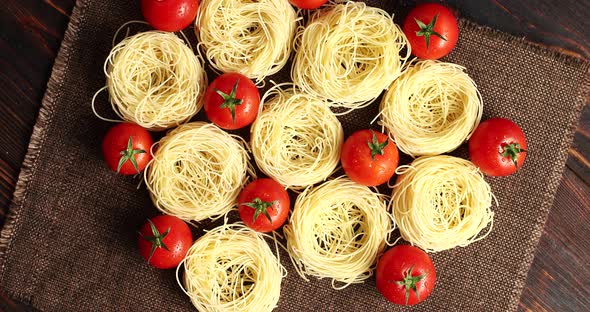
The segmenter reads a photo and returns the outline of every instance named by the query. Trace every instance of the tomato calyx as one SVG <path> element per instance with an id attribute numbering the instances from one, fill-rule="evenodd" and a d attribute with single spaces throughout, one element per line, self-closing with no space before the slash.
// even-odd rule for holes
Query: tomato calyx
<path id="1" fill-rule="evenodd" d="M 373 136 L 372 137 L 372 141 L 367 141 L 367 142 L 369 149 L 370 147 L 372 160 L 374 160 L 376 155 L 378 154 L 380 155 L 384 155 L 384 148 L 388 145 L 389 141 L 387 139 L 383 142 L 381 144 L 378 140 L 376 135 L 374 131 L 371 131 Z"/>
<path id="2" fill-rule="evenodd" d="M 143 235 L 140 231 L 140 236 L 144 239 L 151 243 L 152 243 L 150 254 L 148 258 L 148 262 L 149 264 L 154 253 L 157 248 L 162 248 L 170 252 L 169 248 L 163 243 L 163 239 L 167 236 L 171 229 L 169 226 L 168 228 L 164 233 L 160 234 L 156 227 L 150 219 L 148 219 L 148 221 L 150 225 L 152 233 L 153 236 L 147 236 Z"/>
<path id="3" fill-rule="evenodd" d="M 406 306 L 408 304 L 410 295 L 410 291 L 413 290 L 419 300 L 421 298 L 420 297 L 416 284 L 423 279 L 426 275 L 425 273 L 422 274 L 418 276 L 412 276 L 411 274 L 413 267 L 412 265 L 405 273 L 402 281 L 388 281 L 391 283 L 396 283 L 396 284 L 404 286 L 406 292 L 405 297 Z"/>
<path id="4" fill-rule="evenodd" d="M 421 21 L 415 18 L 414 18 L 420 29 L 419 31 L 416 31 L 416 35 L 419 36 L 424 36 L 426 44 L 426 48 L 428 49 L 429 48 L 430 38 L 431 35 L 434 35 L 445 41 L 447 41 L 447 39 L 443 36 L 434 30 L 434 27 L 436 23 L 437 17 L 438 19 L 438 14 L 435 14 L 433 18 L 428 25 L 425 24 Z"/>
<path id="5" fill-rule="evenodd" d="M 236 96 L 237 89 L 239 82 L 239 78 L 235 83 L 229 95 L 218 89 L 215 89 L 215 92 L 220 95 L 223 99 L 223 103 L 219 106 L 222 108 L 228 108 L 230 111 L 232 116 L 232 120 L 235 124 L 235 107 L 242 104 L 242 99 L 237 99 Z"/>
<path id="6" fill-rule="evenodd" d="M 251 202 L 241 204 L 252 208 L 255 209 L 255 210 L 252 223 L 253 222 L 255 222 L 259 215 L 262 213 L 269 221 L 272 225 L 272 219 L 267 210 L 267 208 L 271 207 L 277 203 L 278 202 L 277 200 L 270 202 L 266 202 L 261 200 L 261 199 L 257 197 Z"/>
<path id="7" fill-rule="evenodd" d="M 133 149 L 132 137 L 130 135 L 128 142 L 126 150 L 121 151 L 120 154 L 122 155 L 119 161 L 117 169 L 117 173 L 119 173 L 121 168 L 126 161 L 131 161 L 132 165 L 136 169 L 137 173 L 140 173 L 140 171 L 136 160 L 134 156 L 138 154 L 146 153 L 146 151 L 142 149 Z"/>
<path id="8" fill-rule="evenodd" d="M 518 165 L 517 158 L 519 153 L 522 153 L 527 151 L 523 149 L 522 149 L 519 143 L 510 143 L 512 144 L 507 144 L 502 147 L 503 150 L 499 152 L 503 157 L 507 157 L 511 159 L 515 165 L 516 169 L 518 169 Z"/>

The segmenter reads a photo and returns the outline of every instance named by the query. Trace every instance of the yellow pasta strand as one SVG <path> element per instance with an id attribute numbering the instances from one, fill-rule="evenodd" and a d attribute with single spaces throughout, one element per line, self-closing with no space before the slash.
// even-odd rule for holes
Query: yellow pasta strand
<path id="1" fill-rule="evenodd" d="M 194 242 L 187 255 L 177 270 L 177 282 L 189 297 L 198 311 L 222 312 L 227 311 L 253 311 L 260 312 L 271 311 L 278 303 L 282 278 L 286 275 L 286 271 L 278 259 L 272 252 L 262 235 L 246 227 L 242 224 L 225 224 L 209 231 Z M 185 270 L 182 284 L 178 279 L 178 270 L 184 265 Z"/>
<path id="2" fill-rule="evenodd" d="M 410 49 L 403 31 L 393 21 L 391 16 L 383 10 L 368 6 L 364 3 L 351 1 L 344 4 L 333 4 L 315 12 L 307 26 L 298 33 L 296 40 L 296 53 L 291 72 L 292 81 L 305 92 L 317 97 L 331 101 L 333 106 L 355 109 L 368 105 L 401 74 L 405 63 L 410 55 Z"/>
<path id="3" fill-rule="evenodd" d="M 382 252 L 389 237 L 395 226 L 391 215 L 387 210 L 384 196 L 373 192 L 367 187 L 354 182 L 346 177 L 339 177 L 312 188 L 308 188 L 298 196 L 289 222 L 283 229 L 287 242 L 287 249 L 299 275 L 307 280 L 306 275 L 332 279 L 332 286 L 337 289 L 346 287 L 353 283 L 360 283 L 372 275 L 376 259 Z M 336 287 L 337 281 L 344 284 Z"/>
<path id="4" fill-rule="evenodd" d="M 107 87 L 112 108 L 121 119 L 132 122 L 151 130 L 161 130 L 179 125 L 186 122 L 198 112 L 202 107 L 201 99 L 207 86 L 207 78 L 202 64 L 189 47 L 173 33 L 154 31 L 147 31 L 126 38 L 112 49 L 104 65 L 104 70 L 107 80 Z"/>
<path id="5" fill-rule="evenodd" d="M 254 175 L 244 143 L 240 137 L 228 134 L 214 125 L 202 122 L 192 122 L 181 126 L 169 132 L 158 144 L 152 160 L 148 165 L 144 174 L 145 181 L 154 205 L 164 213 L 176 216 L 187 221 L 200 221 L 208 218 L 215 219 L 225 214 L 235 205 L 235 201 L 241 189 L 247 180 L 249 174 Z"/>
<path id="6" fill-rule="evenodd" d="M 492 230 L 494 212 L 491 211 L 492 199 L 495 199 L 488 184 L 479 170 L 470 161 L 450 156 L 423 156 L 413 161 L 410 165 L 398 168 L 398 181 L 394 187 L 391 203 L 395 220 L 398 226 L 402 237 L 407 241 L 429 252 L 435 252 L 450 249 L 457 246 L 464 247 L 487 236 Z"/>
<path id="7" fill-rule="evenodd" d="M 278 72 L 288 61 L 292 48 L 295 31 L 297 24 L 297 13 L 287 0 L 203 0 L 200 4 L 195 30 L 200 46 L 204 49 L 206 57 L 214 68 L 223 72 L 238 72 L 261 83 L 265 77 Z"/>
<path id="8" fill-rule="evenodd" d="M 299 189 L 327 179 L 334 171 L 339 163 L 341 146 L 343 142 L 343 129 L 338 119 L 325 103 L 308 95 L 292 89 L 285 90 L 275 87 L 265 94 L 262 100 L 265 109 L 259 115 L 251 127 L 251 147 L 257 165 L 264 173 L 273 178 L 286 187 Z"/>

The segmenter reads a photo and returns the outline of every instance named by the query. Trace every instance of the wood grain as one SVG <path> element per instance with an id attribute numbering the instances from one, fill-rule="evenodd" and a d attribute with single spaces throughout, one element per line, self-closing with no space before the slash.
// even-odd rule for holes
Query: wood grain
<path id="1" fill-rule="evenodd" d="M 75 1 L 71 0 L 8 0 L 0 8 L 0 86 L 0 163 L 0 225 L 2 224 L 11 198 L 49 75 Z M 590 304 L 590 233 L 590 107 L 587 106 L 579 123 L 564 175 L 531 268 L 519 307 L 520 311 L 587 311 Z M 483 0 L 479 1 L 451 0 L 445 2 L 458 9 L 459 14 L 474 21 L 560 50 L 566 53 L 590 58 L 590 1 Z M 0 294 L 0 311 L 30 311 L 26 304 L 13 302 L 4 294 Z M 403 1 L 409 7 L 417 1 Z"/>

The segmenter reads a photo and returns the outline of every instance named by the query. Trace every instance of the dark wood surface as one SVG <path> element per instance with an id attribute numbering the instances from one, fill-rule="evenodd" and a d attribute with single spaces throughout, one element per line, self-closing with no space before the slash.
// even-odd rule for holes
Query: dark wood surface
<path id="1" fill-rule="evenodd" d="M 7 0 L 0 5 L 0 147 L 0 226 L 4 221 L 32 130 L 51 70 L 53 61 L 56 56 L 74 4 L 75 0 Z M 590 106 L 586 106 L 578 126 L 573 146 L 569 150 L 569 157 L 562 181 L 557 193 L 554 205 L 544 230 L 519 306 L 520 311 L 589 311 L 590 304 Z M 459 10 L 459 14 L 476 22 L 502 30 L 580 57 L 590 58 L 590 1 L 526 0 L 481 0 L 477 1 L 457 0 L 446 2 Z M 14 302 L 4 294 L 0 294 L 0 311 L 29 311 L 25 304 Z"/>

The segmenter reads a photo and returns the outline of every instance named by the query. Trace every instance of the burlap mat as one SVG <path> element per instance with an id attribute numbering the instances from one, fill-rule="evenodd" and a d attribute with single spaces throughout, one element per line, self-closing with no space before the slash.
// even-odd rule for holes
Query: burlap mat
<path id="1" fill-rule="evenodd" d="M 8 218 L 0 237 L 0 283 L 3 290 L 18 300 L 44 311 L 165 311 L 193 309 L 190 302 L 177 286 L 173 271 L 161 271 L 149 268 L 136 250 L 136 231 L 146 218 L 156 214 L 144 187 L 137 190 L 138 179 L 118 177 L 106 167 L 100 155 L 100 141 L 110 125 L 95 118 L 89 104 L 93 93 L 105 83 L 101 66 L 110 49 L 112 36 L 120 25 L 131 19 L 140 19 L 138 1 L 90 0 L 77 2 L 51 76 L 15 193 Z M 548 51 L 526 41 L 462 20 L 459 44 L 447 60 L 466 66 L 479 87 L 485 103 L 484 117 L 501 116 L 513 119 L 522 126 L 529 140 L 529 150 L 523 170 L 512 177 L 488 179 L 499 201 L 492 234 L 481 242 L 432 255 L 439 275 L 435 291 L 416 311 L 498 311 L 515 310 L 533 255 L 562 173 L 569 145 L 589 88 L 589 63 Z M 278 311 L 397 311 L 403 309 L 387 302 L 376 290 L 373 279 L 340 291 L 333 291 L 328 280 L 303 281 L 294 271 L 283 252 L 280 257 L 290 273 L 283 283 Z M 356 128 L 368 127 L 377 105 L 342 118 L 347 134 Z M 408 8 L 394 7 L 385 1 L 369 1 L 397 13 Z M 273 78 L 280 81 L 289 76 L 284 71 Z M 465 155 L 464 147 L 458 154 Z M 106 98 L 101 102 L 106 108 Z"/>

